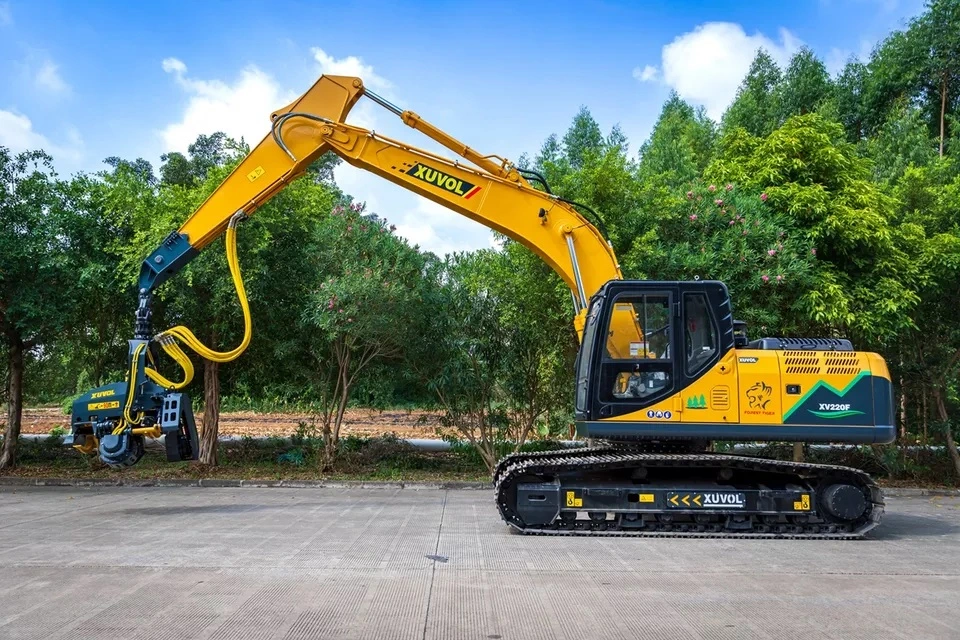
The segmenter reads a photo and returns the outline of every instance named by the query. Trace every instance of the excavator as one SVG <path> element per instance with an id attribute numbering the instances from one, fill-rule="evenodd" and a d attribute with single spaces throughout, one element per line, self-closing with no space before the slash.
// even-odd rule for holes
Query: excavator
<path id="1" fill-rule="evenodd" d="M 735 320 L 728 288 L 720 281 L 624 281 L 611 245 L 599 230 L 603 223 L 590 208 L 553 194 L 543 176 L 495 155 L 483 155 L 408 110 L 403 110 L 364 86 L 361 78 L 324 75 L 297 100 L 270 115 L 270 131 L 177 231 L 173 231 L 142 263 L 134 338 L 130 340 L 127 380 L 92 389 L 74 402 L 67 444 L 116 468 L 136 464 L 144 453 L 144 438 L 163 438 L 168 461 L 196 460 L 199 447 L 191 400 L 184 391 L 194 369 L 181 344 L 207 359 L 223 363 L 237 358 L 251 341 L 251 320 L 236 253 L 237 226 L 328 152 L 528 246 L 561 277 L 572 293 L 574 325 L 580 344 L 575 366 L 575 412 L 577 433 L 590 444 L 558 451 L 513 454 L 501 459 L 493 474 L 496 507 L 509 528 L 531 535 L 859 538 L 879 524 L 884 508 L 883 494 L 866 472 L 846 467 L 774 460 L 710 452 L 710 442 L 775 441 L 875 444 L 891 442 L 895 437 L 891 378 L 881 355 L 855 351 L 849 340 L 833 338 L 765 338 L 749 341 L 745 323 Z M 241 344 L 230 352 L 213 351 L 183 325 L 153 334 L 151 304 L 153 292 L 224 232 L 229 265 L 246 326 Z M 362 97 L 372 101 L 459 157 L 455 161 L 347 123 L 346 116 Z M 160 349 L 182 367 L 185 379 L 174 382 L 160 374 Z"/>

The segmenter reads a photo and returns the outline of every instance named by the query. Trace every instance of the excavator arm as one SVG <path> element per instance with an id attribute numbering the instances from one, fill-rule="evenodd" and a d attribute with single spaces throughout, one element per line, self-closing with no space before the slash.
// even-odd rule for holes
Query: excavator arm
<path id="1" fill-rule="evenodd" d="M 134 339 L 129 342 L 128 380 L 95 389 L 75 401 L 68 443 L 85 452 L 97 452 L 102 460 L 114 466 L 130 466 L 143 455 L 143 438 L 165 436 L 168 460 L 196 459 L 199 447 L 189 397 L 181 392 L 193 378 L 193 367 L 180 342 L 211 362 L 227 362 L 239 357 L 251 340 L 252 325 L 236 253 L 236 225 L 301 175 L 322 155 L 330 151 L 355 166 L 375 174 L 518 241 L 536 253 L 560 275 L 572 292 L 578 338 L 583 332 L 589 298 L 609 281 L 622 278 L 612 247 L 591 222 L 575 208 L 575 204 L 531 186 L 523 174 L 538 177 L 497 156 L 485 156 L 433 126 L 411 111 L 404 111 L 364 87 L 360 78 L 323 75 L 309 90 L 292 103 L 271 114 L 271 130 L 178 230 L 172 233 L 142 262 Z M 245 329 L 241 345 L 227 352 L 218 352 L 204 345 L 187 327 L 176 326 L 154 335 L 151 306 L 153 292 L 225 231 L 227 258 L 243 312 Z M 460 156 L 456 162 L 345 122 L 351 108 L 365 96 L 399 117 L 403 122 Z M 609 348 L 620 353 L 642 333 L 632 313 L 618 313 Z M 185 377 L 178 382 L 161 375 L 156 360 L 158 344 L 182 369 Z"/>
<path id="2" fill-rule="evenodd" d="M 183 225 L 144 261 L 140 282 L 141 296 L 146 296 L 225 230 L 231 218 L 239 211 L 248 216 L 308 169 L 309 165 L 326 152 L 333 152 L 352 165 L 375 174 L 499 232 L 530 248 L 558 273 L 572 291 L 576 306 L 578 334 L 582 329 L 583 314 L 589 297 L 609 280 L 622 278 L 613 250 L 597 229 L 571 204 L 554 195 L 537 190 L 506 160 L 481 154 L 443 132 L 410 111 L 403 111 L 366 89 L 359 78 L 323 75 L 308 91 L 291 104 L 271 115 L 271 131 Z M 454 161 L 344 122 L 350 110 L 364 94 L 400 117 L 403 121 L 470 162 Z M 138 337 L 149 338 L 149 323 L 138 323 Z"/>

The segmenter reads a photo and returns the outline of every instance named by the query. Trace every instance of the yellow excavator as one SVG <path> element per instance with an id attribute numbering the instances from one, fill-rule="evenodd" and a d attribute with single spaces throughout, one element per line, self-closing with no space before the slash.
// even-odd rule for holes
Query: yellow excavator
<path id="1" fill-rule="evenodd" d="M 194 372 L 181 343 L 207 359 L 224 362 L 238 358 L 251 339 L 250 316 L 236 255 L 236 226 L 308 169 L 323 154 L 332 152 L 350 164 L 382 177 L 524 244 L 554 269 L 572 291 L 575 327 L 581 342 L 575 368 L 575 409 L 578 435 L 600 445 L 550 452 L 513 454 L 501 460 L 494 473 L 496 505 L 506 524 L 520 532 L 536 534 L 839 538 L 859 537 L 881 522 L 883 494 L 866 473 L 845 467 L 788 462 L 706 452 L 710 441 L 764 441 L 886 443 L 894 439 L 892 387 L 886 363 L 879 355 L 855 351 L 847 339 L 765 338 L 749 342 L 744 324 L 735 320 L 727 287 L 720 281 L 624 281 L 613 251 L 586 207 L 554 195 L 542 176 L 495 155 L 484 155 L 366 88 L 359 77 L 324 76 L 291 104 L 271 114 L 270 131 L 203 204 L 143 261 L 127 380 L 93 389 L 74 403 L 67 443 L 116 467 L 134 465 L 143 455 L 145 437 L 163 437 L 169 461 L 197 459 L 198 439 L 189 397 L 183 391 Z M 216 352 L 202 344 L 186 326 L 153 333 L 150 302 L 154 291 L 225 231 L 228 260 L 245 318 L 244 341 L 231 352 Z M 454 161 L 344 122 L 352 107 L 365 96 L 461 158 Z M 184 369 L 184 380 L 171 381 L 159 373 L 159 347 Z"/>

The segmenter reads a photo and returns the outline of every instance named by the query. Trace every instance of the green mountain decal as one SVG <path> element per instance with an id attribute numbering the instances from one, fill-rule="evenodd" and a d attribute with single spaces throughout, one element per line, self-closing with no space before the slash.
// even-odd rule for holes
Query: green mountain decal
<path id="1" fill-rule="evenodd" d="M 785 421 L 799 408 L 805 403 L 808 398 L 820 388 L 825 387 L 834 393 L 839 397 L 843 397 L 849 390 L 853 388 L 860 379 L 870 375 L 870 371 L 860 371 L 842 390 L 838 390 L 828 383 L 823 381 L 819 381 L 788 411 L 783 414 L 783 421 Z M 841 417 L 832 414 L 830 417 Z"/>
<path id="2" fill-rule="evenodd" d="M 829 419 L 838 419 L 858 415 L 864 415 L 863 411 L 854 410 L 836 411 L 821 411 L 807 410 L 812 414 L 820 418 Z"/>

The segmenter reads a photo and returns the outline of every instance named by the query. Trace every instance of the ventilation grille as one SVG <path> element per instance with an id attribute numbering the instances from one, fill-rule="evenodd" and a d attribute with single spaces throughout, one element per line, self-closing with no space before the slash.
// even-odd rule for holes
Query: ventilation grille
<path id="1" fill-rule="evenodd" d="M 828 366 L 850 366 L 858 364 L 859 360 L 859 355 L 856 353 L 829 353 L 825 359 L 825 364 Z"/>
<path id="2" fill-rule="evenodd" d="M 860 366 L 836 366 L 832 367 L 827 367 L 827 374 L 852 375 L 860 372 Z"/>
<path id="3" fill-rule="evenodd" d="M 821 367 L 817 366 L 788 366 L 786 369 L 786 373 L 799 374 L 819 374 L 821 371 Z"/>
<path id="4" fill-rule="evenodd" d="M 724 410 L 729 409 L 730 402 L 729 395 L 729 386 L 717 386 L 712 389 L 711 394 L 711 409 Z"/>

